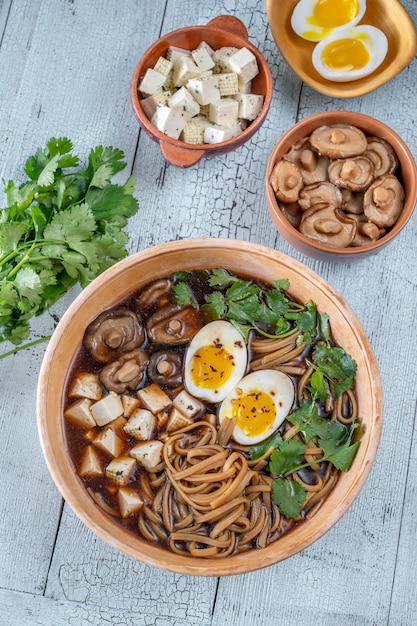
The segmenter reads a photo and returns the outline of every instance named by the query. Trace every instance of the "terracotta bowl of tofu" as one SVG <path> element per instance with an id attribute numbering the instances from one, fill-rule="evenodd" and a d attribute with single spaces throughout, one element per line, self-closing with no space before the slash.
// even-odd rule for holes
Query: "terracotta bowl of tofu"
<path id="1" fill-rule="evenodd" d="M 136 66 L 131 85 L 131 100 L 134 113 L 141 127 L 150 138 L 159 144 L 164 159 L 172 165 L 185 168 L 194 165 L 204 157 L 223 154 L 236 149 L 245 143 L 258 131 L 266 116 L 272 99 L 273 83 L 270 70 L 262 53 L 250 42 L 246 27 L 237 17 L 222 14 L 203 26 L 194 26 L 182 28 L 164 35 L 147 49 Z"/>
<path id="2" fill-rule="evenodd" d="M 380 120 L 360 113 L 347 111 L 329 111 L 318 113 L 303 119 L 284 133 L 274 146 L 268 161 L 265 178 L 267 201 L 271 218 L 280 235 L 297 250 L 312 258 L 333 262 L 349 262 L 363 259 L 380 252 L 399 235 L 412 216 L 417 200 L 417 172 L 415 160 L 402 137 Z"/>
<path id="3" fill-rule="evenodd" d="M 204 576 L 236 575 L 269 566 L 300 552 L 328 531 L 345 513 L 363 487 L 377 453 L 382 423 L 382 391 L 378 367 L 371 345 L 350 307 L 334 289 L 308 267 L 270 248 L 239 240 L 202 238 L 164 243 L 130 256 L 104 272 L 80 293 L 61 319 L 47 347 L 39 377 L 37 400 L 38 430 L 45 461 L 62 497 L 90 530 L 115 549 L 143 563 L 176 573 Z M 343 355 L 348 380 L 337 399 L 322 401 L 321 413 L 329 422 L 315 413 L 315 402 L 305 373 L 316 360 L 305 348 L 315 340 L 320 331 L 319 351 L 331 339 L 340 347 L 326 358 Z M 256 331 L 245 335 L 243 319 L 237 326 L 220 314 L 207 321 L 223 298 L 234 300 L 237 289 L 240 294 L 232 309 L 242 306 L 242 279 L 249 286 L 249 309 L 253 311 L 254 299 L 268 297 L 262 311 L 280 317 L 284 302 L 290 312 L 282 335 L 277 346 Z M 263 424 L 257 446 L 248 445 L 255 434 L 227 415 L 227 399 L 229 372 L 240 396 L 251 378 L 260 387 L 246 396 L 261 405 L 247 408 L 252 418 L 263 420 L 276 410 L 282 412 L 280 430 L 267 440 Z M 295 435 L 291 445 L 301 448 L 311 470 L 299 468 L 299 482 L 270 465 L 273 451 L 280 454 Z M 284 418 L 289 410 L 301 428 L 305 408 L 310 430 L 309 445 L 303 445 L 300 430 Z M 316 444 L 311 418 L 323 434 L 322 448 Z M 303 315 L 303 337 L 296 325 L 297 312 Z M 312 331 L 308 337 L 306 317 L 312 321 Z M 202 377 L 193 380 L 202 363 Z M 268 398 L 276 398 L 275 408 L 269 406 Z M 332 453 L 340 460 L 331 466 Z M 265 422 L 267 430 L 279 426 Z M 202 357 L 209 367 L 207 375 Z"/>

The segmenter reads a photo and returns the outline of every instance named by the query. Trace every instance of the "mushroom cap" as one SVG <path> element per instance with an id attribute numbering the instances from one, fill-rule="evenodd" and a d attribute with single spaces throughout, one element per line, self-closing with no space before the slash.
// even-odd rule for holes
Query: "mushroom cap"
<path id="1" fill-rule="evenodd" d="M 199 312 L 191 306 L 182 307 L 174 304 L 168 304 L 157 311 L 147 320 L 146 327 L 149 338 L 155 343 L 165 345 L 173 345 L 188 343 L 196 333 L 202 326 L 202 322 Z"/>
<path id="2" fill-rule="evenodd" d="M 153 382 L 162 386 L 172 387 L 176 387 L 180 385 L 182 381 L 182 370 L 183 360 L 181 354 L 178 353 L 171 350 L 161 350 L 154 353 L 150 356 L 147 371 L 149 377 Z"/>
<path id="3" fill-rule="evenodd" d="M 356 222 L 357 226 L 356 233 L 351 245 L 354 247 L 362 246 L 376 241 L 384 234 L 384 230 L 379 228 L 377 225 L 370 221 L 368 219 L 364 213 L 359 214 L 352 214 L 351 216 Z"/>
<path id="4" fill-rule="evenodd" d="M 270 178 L 270 182 L 276 196 L 280 201 L 289 203 L 297 201 L 299 192 L 303 186 L 303 181 L 300 169 L 294 162 L 282 159 L 275 165 Z"/>
<path id="5" fill-rule="evenodd" d="M 368 188 L 374 179 L 374 170 L 373 163 L 363 155 L 345 159 L 336 159 L 328 167 L 330 181 L 340 188 L 346 188 L 353 191 L 362 191 Z"/>
<path id="6" fill-rule="evenodd" d="M 356 233 L 356 222 L 352 219 L 347 217 L 341 209 L 335 209 L 324 203 L 319 203 L 304 212 L 300 225 L 300 231 L 306 236 L 320 243 L 326 244 L 333 247 L 342 248 L 350 246 Z"/>
<path id="7" fill-rule="evenodd" d="M 335 124 L 333 125 L 325 125 L 318 128 L 313 131 L 310 137 L 310 144 L 322 155 L 327 156 L 333 159 L 354 157 L 363 154 L 366 150 L 368 146 L 365 133 L 360 129 L 354 126 L 346 124 Z"/>
<path id="8" fill-rule="evenodd" d="M 153 282 L 144 289 L 137 298 L 136 303 L 140 310 L 147 313 L 153 309 L 159 308 L 169 303 L 172 285 L 172 281 L 166 278 L 162 278 Z"/>
<path id="9" fill-rule="evenodd" d="M 138 386 L 144 375 L 149 359 L 147 354 L 141 350 L 135 350 L 123 354 L 115 361 L 108 364 L 100 371 L 99 376 L 100 381 L 109 392 L 113 391 L 117 393 L 123 393 L 128 390 L 134 390 Z"/>
<path id="10" fill-rule="evenodd" d="M 350 214 L 359 214 L 363 213 L 363 202 L 364 192 L 355 192 L 348 189 L 341 189 L 342 199 L 342 204 L 341 208 L 346 212 Z"/>
<path id="11" fill-rule="evenodd" d="M 284 216 L 293 227 L 299 228 L 300 223 L 302 215 L 302 210 L 297 202 L 293 203 L 286 203 L 278 202 L 279 206 Z"/>
<path id="12" fill-rule="evenodd" d="M 118 309 L 105 311 L 89 324 L 84 334 L 83 343 L 93 358 L 97 361 L 105 363 L 118 358 L 121 353 L 133 350 L 142 344 L 145 338 L 145 332 L 143 326 L 135 314 L 128 309 Z"/>
<path id="13" fill-rule="evenodd" d="M 325 203 L 334 208 L 339 208 L 342 204 L 342 194 L 340 189 L 330 182 L 322 181 L 306 186 L 300 191 L 298 204 L 303 211 L 307 210 L 312 206 L 319 203 Z"/>
<path id="14" fill-rule="evenodd" d="M 397 220 L 403 208 L 405 195 L 404 190 L 399 180 L 393 174 L 385 174 L 375 180 L 365 193 L 364 200 L 364 212 L 368 219 L 375 223 L 378 226 L 382 228 L 392 226 Z"/>
<path id="15" fill-rule="evenodd" d="M 320 155 L 311 145 L 308 137 L 304 137 L 296 142 L 282 158 L 294 163 L 299 167 L 304 185 L 308 185 L 317 182 L 328 180 L 328 166 L 330 162 L 328 158 Z"/>
<path id="16" fill-rule="evenodd" d="M 374 166 L 374 177 L 376 178 L 387 173 L 393 174 L 398 166 L 398 158 L 393 148 L 387 141 L 382 138 L 373 136 L 367 136 L 368 147 L 364 154 L 367 158 L 371 160 Z"/>

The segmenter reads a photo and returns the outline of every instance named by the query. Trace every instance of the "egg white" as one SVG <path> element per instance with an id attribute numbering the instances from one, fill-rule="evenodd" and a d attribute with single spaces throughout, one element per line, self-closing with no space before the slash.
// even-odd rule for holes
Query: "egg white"
<path id="1" fill-rule="evenodd" d="M 312 55 L 312 63 L 318 73 L 325 78 L 336 82 L 353 81 L 364 77 L 372 73 L 381 65 L 385 58 L 388 50 L 388 40 L 384 33 L 379 29 L 370 25 L 362 25 L 351 28 L 337 31 L 320 41 L 315 48 Z M 327 45 L 337 42 L 342 39 L 359 39 L 367 49 L 370 57 L 369 62 L 361 68 L 340 70 L 328 67 L 323 61 L 323 53 Z"/>
<path id="2" fill-rule="evenodd" d="M 358 0 L 358 13 L 355 18 L 348 22 L 339 26 L 333 28 L 329 28 L 322 25 L 311 23 L 315 6 L 319 0 L 300 0 L 295 7 L 291 17 L 291 25 L 294 31 L 301 37 L 310 41 L 319 41 L 334 32 L 354 26 L 360 22 L 366 10 L 366 0 Z M 338 0 L 333 0 L 335 5 Z"/>
<path id="3" fill-rule="evenodd" d="M 224 320 L 216 320 L 205 325 L 193 338 L 189 345 L 185 356 L 184 371 L 184 384 L 189 393 L 195 397 L 214 403 L 221 402 L 245 374 L 247 363 L 247 348 L 242 336 L 233 324 Z M 198 350 L 207 346 L 221 346 L 230 356 L 230 362 L 232 366 L 230 375 L 214 388 L 210 388 L 202 379 L 196 384 L 192 371 L 195 355 Z"/>
<path id="4" fill-rule="evenodd" d="M 220 424 L 226 419 L 230 419 L 235 416 L 236 406 L 240 399 L 246 394 L 262 392 L 270 397 L 275 407 L 275 417 L 270 425 L 257 435 L 246 432 L 237 424 L 233 430 L 232 437 L 238 443 L 245 445 L 256 444 L 272 435 L 281 425 L 291 410 L 295 395 L 293 383 L 287 375 L 279 371 L 266 369 L 253 372 L 245 376 L 228 395 L 224 400 L 219 411 L 219 420 Z M 260 419 L 262 424 L 262 414 L 258 414 L 258 418 L 250 411 L 246 418 L 250 427 L 252 420 Z"/>

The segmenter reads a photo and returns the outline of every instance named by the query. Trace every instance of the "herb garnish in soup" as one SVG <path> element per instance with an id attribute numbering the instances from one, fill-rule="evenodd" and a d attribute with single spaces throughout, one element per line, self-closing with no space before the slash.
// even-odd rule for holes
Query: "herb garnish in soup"
<path id="1" fill-rule="evenodd" d="M 318 312 L 314 302 L 296 303 L 288 292 L 288 280 L 277 280 L 268 286 L 218 269 L 176 273 L 146 286 L 115 307 L 103 312 L 88 326 L 66 389 L 65 419 L 67 443 L 77 474 L 96 503 L 125 529 L 179 554 L 215 558 L 266 546 L 294 526 L 314 516 L 337 481 L 340 472 L 349 470 L 359 446 L 357 403 L 355 393 L 356 362 L 332 338 L 328 314 Z"/>

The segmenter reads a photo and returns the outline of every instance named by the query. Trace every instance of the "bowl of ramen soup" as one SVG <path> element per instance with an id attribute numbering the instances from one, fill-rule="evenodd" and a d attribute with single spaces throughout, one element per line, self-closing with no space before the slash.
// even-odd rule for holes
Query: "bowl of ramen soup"
<path id="1" fill-rule="evenodd" d="M 76 514 L 97 535 L 118 550 L 142 562 L 170 571 L 192 575 L 226 575 L 248 572 L 277 563 L 304 549 L 328 531 L 348 509 L 364 484 L 373 463 L 381 437 L 382 393 L 378 368 L 372 348 L 357 318 L 342 297 L 318 275 L 292 258 L 260 245 L 234 240 L 203 238 L 165 243 L 130 256 L 104 272 L 80 293 L 61 319 L 47 347 L 39 378 L 37 404 L 39 435 L 46 463 L 59 491 Z"/>
<path id="2" fill-rule="evenodd" d="M 397 237 L 410 220 L 417 201 L 417 170 L 415 161 L 406 143 L 392 128 L 371 116 L 349 111 L 327 111 L 306 117 L 287 130 L 277 141 L 268 160 L 265 182 L 268 207 L 273 223 L 282 237 L 296 249 L 315 259 L 334 262 L 348 262 L 360 260 L 378 253 Z"/>
<path id="3" fill-rule="evenodd" d="M 162 156 L 169 164 L 183 168 L 193 166 L 203 158 L 227 153 L 242 146 L 259 130 L 265 119 L 272 100 L 273 84 L 271 72 L 263 54 L 250 40 L 246 27 L 242 21 L 231 15 L 221 15 L 200 26 L 189 26 L 167 33 L 153 43 L 143 54 L 136 65 L 132 79 L 130 96 L 134 114 L 140 126 L 151 139 L 159 144 Z"/>

